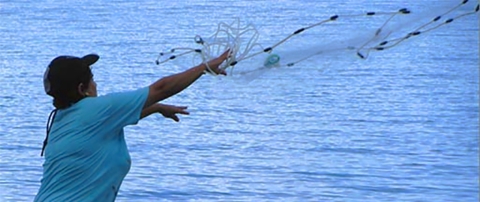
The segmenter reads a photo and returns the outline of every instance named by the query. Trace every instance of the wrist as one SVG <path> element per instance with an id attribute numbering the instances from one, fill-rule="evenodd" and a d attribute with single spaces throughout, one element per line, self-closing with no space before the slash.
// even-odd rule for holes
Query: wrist
<path id="1" fill-rule="evenodd" d="M 207 73 L 208 69 L 206 63 L 203 63 L 199 65 L 199 70 L 201 73 L 201 75 L 203 75 Z"/>
<path id="2" fill-rule="evenodd" d="M 210 64 L 206 63 L 203 63 L 201 64 L 202 68 L 202 75 L 204 74 L 208 74 L 206 73 L 214 75 L 220 74 L 216 71 L 220 71 L 216 68 L 212 68 L 208 66 Z"/>
<path id="3" fill-rule="evenodd" d="M 156 104 L 155 104 L 154 108 L 156 112 L 160 112 L 163 111 L 163 110 L 165 106 L 162 104 L 158 103 Z"/>

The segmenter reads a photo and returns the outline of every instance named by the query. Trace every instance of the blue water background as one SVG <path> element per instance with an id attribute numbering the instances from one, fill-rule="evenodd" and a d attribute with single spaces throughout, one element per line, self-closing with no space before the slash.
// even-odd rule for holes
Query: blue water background
<path id="1" fill-rule="evenodd" d="M 479 54 L 479 14 L 458 19 L 448 25 L 410 40 L 390 50 L 372 53 L 368 60 L 360 60 L 352 52 L 342 51 L 313 58 L 292 68 L 267 71 L 249 82 L 244 82 L 240 76 L 218 77 L 204 76 L 188 89 L 164 103 L 189 106 L 190 115 L 181 117 L 180 124 L 165 119 L 160 115 L 148 117 L 137 125 L 125 128 L 133 165 L 120 190 L 117 201 L 459 201 L 479 201 L 478 118 Z M 394 11 L 405 6 L 420 14 L 415 20 L 400 24 L 399 28 L 408 27 L 410 22 L 428 21 L 462 1 L 344 0 L 229 1 L 225 0 L 210 1 L 194 0 L 184 1 L 124 0 L 106 1 L 0 0 L 0 201 L 32 201 L 39 187 L 43 160 L 39 155 L 48 113 L 52 110 L 51 99 L 43 93 L 42 76 L 48 62 L 56 56 L 66 54 L 79 56 L 94 52 L 100 54 L 101 60 L 93 67 L 100 94 L 143 87 L 160 78 L 186 69 L 191 63 L 168 63 L 158 67 L 154 62 L 158 53 L 179 46 L 194 46 L 192 38 L 197 34 L 210 35 L 220 22 L 230 22 L 236 18 L 253 23 L 259 29 L 262 43 L 272 44 L 301 27 L 326 19 L 334 14 L 362 13 L 366 11 Z M 360 37 L 361 29 L 370 30 L 376 28 L 366 19 L 337 26 L 328 26 L 322 31 L 308 31 L 284 51 L 294 54 L 308 54 L 313 49 L 327 49 L 326 44 L 336 36 L 351 38 Z M 476 1 L 471 1 L 454 14 L 473 11 Z M 237 69 L 258 64 L 252 61 L 238 64 Z"/>

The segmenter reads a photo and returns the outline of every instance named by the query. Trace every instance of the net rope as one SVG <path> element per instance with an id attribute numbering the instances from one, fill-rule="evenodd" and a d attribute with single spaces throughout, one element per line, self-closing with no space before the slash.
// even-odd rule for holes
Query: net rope
<path id="1" fill-rule="evenodd" d="M 388 30 L 384 30 L 389 23 L 395 18 L 402 15 L 407 15 L 411 13 L 410 9 L 404 8 L 394 12 L 368 12 L 359 14 L 345 15 L 334 15 L 329 18 L 299 29 L 271 46 L 265 47 L 257 41 L 260 35 L 258 30 L 252 24 L 242 25 L 238 18 L 230 24 L 222 22 L 218 24 L 217 29 L 210 37 L 204 38 L 199 35 L 194 36 L 194 41 L 200 48 L 180 47 L 174 48 L 169 51 L 159 53 L 155 63 L 159 65 L 183 56 L 194 54 L 194 61 L 200 59 L 207 67 L 206 73 L 216 75 L 208 66 L 207 62 L 226 50 L 230 50 L 230 57 L 219 67 L 225 71 L 228 67 L 232 71 L 239 62 L 264 54 L 269 54 L 262 67 L 279 67 L 284 66 L 289 67 L 306 60 L 316 55 L 324 53 L 321 51 L 315 51 L 286 64 L 280 64 L 280 56 L 272 53 L 272 51 L 294 37 L 306 31 L 330 22 L 338 21 L 347 18 L 369 17 L 376 16 L 387 16 L 386 21 L 374 32 L 373 36 L 357 47 L 353 46 L 338 47 L 330 51 L 341 50 L 353 50 L 359 58 L 366 59 L 372 51 L 381 51 L 393 48 L 406 40 L 419 35 L 433 31 L 458 19 L 477 13 L 480 8 L 479 4 L 471 11 L 441 21 L 447 15 L 467 4 L 468 0 L 463 0 L 462 2 L 454 6 L 450 9 L 435 17 L 428 22 L 420 25 L 404 35 L 396 38 L 389 38 L 391 34 Z"/>

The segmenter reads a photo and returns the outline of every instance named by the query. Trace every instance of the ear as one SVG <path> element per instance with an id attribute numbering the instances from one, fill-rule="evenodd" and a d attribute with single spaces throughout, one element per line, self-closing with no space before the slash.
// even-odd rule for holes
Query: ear
<path id="1" fill-rule="evenodd" d="M 85 96 L 86 96 L 85 87 L 83 84 L 84 83 L 80 83 L 77 87 L 77 91 L 80 95 Z"/>

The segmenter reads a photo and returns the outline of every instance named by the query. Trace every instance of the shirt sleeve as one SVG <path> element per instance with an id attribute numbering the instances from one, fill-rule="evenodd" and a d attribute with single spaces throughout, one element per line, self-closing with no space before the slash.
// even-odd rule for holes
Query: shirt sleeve
<path id="1" fill-rule="evenodd" d="M 117 128 L 122 128 L 128 125 L 132 125 L 137 124 L 140 119 L 141 113 L 149 93 L 149 89 L 150 88 L 146 87 L 135 90 L 118 93 L 113 93 L 103 96 L 103 101 L 107 104 L 104 109 L 107 113 L 107 121 L 110 127 Z"/>

